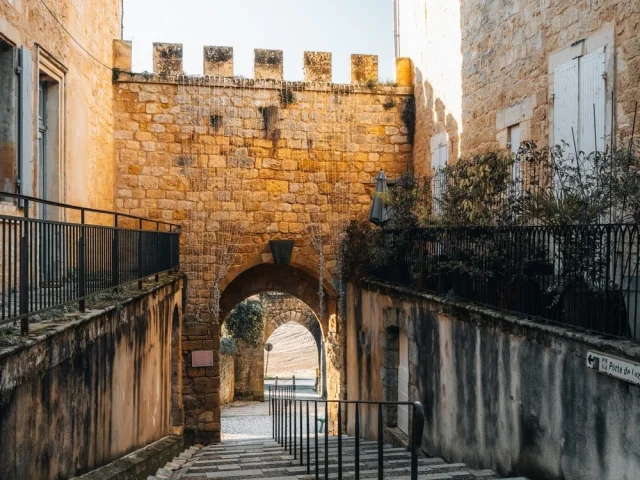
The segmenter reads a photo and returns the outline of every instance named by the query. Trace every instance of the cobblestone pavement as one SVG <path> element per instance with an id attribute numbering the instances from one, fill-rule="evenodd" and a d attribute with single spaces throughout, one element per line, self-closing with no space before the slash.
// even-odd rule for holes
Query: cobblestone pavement
<path id="1" fill-rule="evenodd" d="M 268 438 L 272 438 L 272 418 L 269 414 L 269 405 L 268 401 L 263 402 L 247 401 L 238 401 L 231 404 L 223 406 L 221 414 L 222 419 L 222 440 L 248 440 Z M 304 394 L 298 396 L 299 399 L 307 399 L 311 400 L 320 398 L 316 395 L 312 394 Z M 323 415 L 324 409 L 319 408 L 319 415 Z M 312 415 L 311 419 L 312 425 L 315 419 Z"/>

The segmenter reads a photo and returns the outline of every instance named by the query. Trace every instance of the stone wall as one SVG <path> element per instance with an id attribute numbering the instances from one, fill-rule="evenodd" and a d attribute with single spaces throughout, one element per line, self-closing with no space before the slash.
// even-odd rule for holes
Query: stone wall
<path id="1" fill-rule="evenodd" d="M 521 0 L 517 1 L 489 0 L 482 2 L 471 0 L 398 0 L 400 7 L 400 55 L 412 57 L 416 68 L 417 131 L 414 161 L 418 172 L 429 173 L 432 164 L 430 142 L 449 142 L 449 160 L 455 161 L 459 143 L 462 156 L 485 151 L 506 148 L 509 141 L 508 126 L 520 124 L 520 140 L 533 140 L 541 146 L 558 143 L 553 137 L 553 111 L 554 107 L 553 68 L 559 64 L 606 44 L 607 79 L 606 84 L 606 131 L 610 133 L 612 93 L 614 97 L 614 119 L 616 130 L 629 133 L 633 119 L 635 103 L 640 100 L 640 47 L 635 33 L 640 23 L 640 4 L 635 0 Z"/>
<path id="2" fill-rule="evenodd" d="M 473 306 L 371 282 L 359 288 L 350 285 L 348 293 L 347 336 L 347 385 L 349 398 L 385 400 L 394 385 L 385 364 L 394 354 L 386 350 L 390 337 L 404 331 L 409 340 L 409 400 L 423 402 L 426 417 L 422 448 L 430 455 L 442 457 L 453 462 L 464 462 L 473 467 L 493 469 L 509 476 L 524 476 L 533 480 L 631 480 L 636 478 L 640 463 L 635 433 L 640 426 L 640 387 L 602 374 L 587 367 L 587 352 L 595 350 L 636 363 L 640 362 L 640 349 L 637 344 L 626 340 L 612 341 L 601 337 L 534 322 Z M 363 410 L 361 429 L 374 439 L 377 429 L 375 413 Z M 353 433 L 353 410 L 348 415 L 349 432 Z"/>
<path id="3" fill-rule="evenodd" d="M 92 0 L 90 7 L 81 2 L 66 0 L 47 3 L 51 12 L 38 0 L 12 0 L 0 3 L 0 37 L 14 47 L 26 46 L 33 55 L 33 96 L 31 100 L 33 113 L 33 185 L 23 186 L 23 193 L 40 197 L 42 190 L 38 182 L 37 128 L 39 75 L 51 72 L 45 68 L 53 69 L 62 75 L 63 92 L 61 98 L 63 108 L 58 112 L 50 111 L 50 115 L 57 113 L 64 126 L 57 140 L 61 150 L 48 158 L 60 179 L 61 189 L 58 200 L 69 203 L 101 208 L 112 208 L 114 203 L 115 166 L 114 159 L 113 96 L 112 76 L 113 56 L 112 39 L 120 37 L 121 0 Z M 77 41 L 77 44 L 56 20 L 60 21 Z M 85 52 L 84 47 L 95 59 Z"/>
<path id="4" fill-rule="evenodd" d="M 243 340 L 236 340 L 238 353 L 235 359 L 235 398 L 240 399 L 248 399 L 256 401 L 264 401 L 264 349 L 262 344 L 256 345 L 252 345 Z"/>
<path id="5" fill-rule="evenodd" d="M 282 81 L 282 52 L 256 50 L 254 79 L 227 77 L 233 73 L 231 50 L 205 46 L 204 67 L 207 77 L 182 77 L 182 50 L 181 45 L 155 44 L 154 75 L 119 72 L 115 85 L 116 159 L 118 165 L 116 207 L 122 212 L 181 223 L 184 229 L 181 265 L 189 277 L 188 308 L 202 320 L 211 320 L 207 314 L 220 264 L 214 261 L 221 245 L 233 244 L 229 269 L 219 280 L 221 319 L 237 304 L 252 295 L 267 291 L 280 291 L 302 298 L 315 312 L 324 330 L 327 351 L 328 393 L 333 399 L 344 394 L 342 331 L 336 309 L 335 245 L 347 220 L 368 215 L 376 172 L 383 167 L 389 176 L 397 176 L 409 168 L 412 147 L 403 115 L 413 93 L 404 78 L 401 87 L 378 84 L 376 57 L 353 56 L 352 75 L 357 84 L 334 86 L 331 82 L 330 54 L 307 53 L 305 57 L 305 82 L 291 83 Z M 218 357 L 220 328 L 219 323 L 186 322 L 183 346 L 186 365 L 190 365 L 189 352 L 202 349 L 214 351 L 214 367 L 196 369 L 187 367 L 184 385 L 187 429 L 203 442 L 220 440 L 219 388 L 220 382 Z M 294 240 L 291 265 L 274 265 L 269 240 Z M 325 297 L 321 309 L 318 291 L 321 282 Z M 125 47 L 121 60 L 123 64 L 129 63 Z M 319 271 L 321 252 L 324 263 L 322 276 Z M 236 364 L 236 379 L 244 369 Z M 250 387 L 253 392 L 263 391 L 257 384 Z M 260 350 L 255 361 L 264 361 Z M 235 389 L 244 389 L 241 379 Z"/>
<path id="6" fill-rule="evenodd" d="M 235 360 L 234 356 L 224 354 L 220 356 L 220 404 L 223 405 L 233 402 L 235 389 Z"/>
<path id="7" fill-rule="evenodd" d="M 75 319 L 53 319 L 43 323 L 26 343 L 0 349 L 0 468 L 5 479 L 53 479 L 73 477 L 104 465 L 169 434 L 174 426 L 180 426 L 181 392 L 177 392 L 178 399 L 172 396 L 172 366 L 180 364 L 180 344 L 183 285 L 182 277 L 169 277 L 159 284 L 114 307 L 103 310 L 94 310 Z"/>

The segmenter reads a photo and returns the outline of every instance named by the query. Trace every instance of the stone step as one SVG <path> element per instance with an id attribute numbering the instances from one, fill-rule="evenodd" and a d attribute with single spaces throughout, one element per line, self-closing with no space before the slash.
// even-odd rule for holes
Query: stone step
<path id="1" fill-rule="evenodd" d="M 251 480 L 315 480 L 315 456 L 314 441 L 310 443 L 311 475 L 308 474 L 306 444 L 304 444 L 303 464 L 280 445 L 272 439 L 261 439 L 244 441 L 226 441 L 222 444 L 190 449 L 169 463 L 147 480 L 168 479 L 181 479 L 204 480 L 208 479 Z M 489 480 L 501 478 L 490 470 L 474 470 L 461 463 L 447 463 L 441 458 L 419 457 L 418 462 L 419 480 L 444 480 L 448 479 L 465 480 Z M 411 455 L 406 449 L 384 444 L 384 478 L 391 480 L 410 480 L 411 462 Z M 360 440 L 360 479 L 377 479 L 378 455 L 378 442 Z M 343 455 L 342 476 L 345 480 L 353 479 L 355 475 L 355 438 L 347 436 L 342 436 Z M 328 478 L 333 480 L 338 478 L 338 438 L 330 435 L 328 444 L 329 464 L 326 470 Z M 320 480 L 325 478 L 324 453 L 324 436 L 318 446 L 318 472 Z M 520 478 L 511 480 L 527 480 Z"/>

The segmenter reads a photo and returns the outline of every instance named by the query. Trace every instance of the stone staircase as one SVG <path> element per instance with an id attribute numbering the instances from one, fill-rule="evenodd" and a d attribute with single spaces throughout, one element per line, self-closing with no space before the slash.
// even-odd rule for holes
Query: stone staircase
<path id="1" fill-rule="evenodd" d="M 223 479 L 237 480 L 248 479 L 279 480 L 313 480 L 315 476 L 314 462 L 315 456 L 313 437 L 311 443 L 311 475 L 307 474 L 306 457 L 306 441 L 304 455 L 305 465 L 300 466 L 300 459 L 295 459 L 285 449 L 272 439 L 256 440 L 226 441 L 222 444 L 203 447 L 192 447 L 157 472 L 155 476 L 151 476 L 146 480 L 169 479 L 190 479 L 194 480 Z M 496 479 L 503 478 L 489 470 L 473 470 L 462 464 L 448 464 L 442 458 L 418 458 L 419 480 L 457 479 L 458 480 Z M 410 454 L 405 449 L 385 445 L 384 454 L 385 479 L 394 480 L 410 480 Z M 377 442 L 360 440 L 360 479 L 377 479 Z M 355 470 L 354 441 L 353 437 L 343 436 L 343 479 L 353 479 Z M 329 437 L 329 479 L 338 479 L 337 452 L 337 437 Z M 324 437 L 319 437 L 319 445 L 320 480 L 324 479 Z M 527 480 L 521 477 L 512 480 Z"/>

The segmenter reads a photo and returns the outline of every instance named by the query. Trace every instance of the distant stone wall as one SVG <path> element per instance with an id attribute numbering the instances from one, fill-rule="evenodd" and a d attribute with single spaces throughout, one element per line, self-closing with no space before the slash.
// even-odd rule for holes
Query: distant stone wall
<path id="1" fill-rule="evenodd" d="M 347 332 L 347 397 L 368 400 L 390 400 L 392 390 L 397 388 L 397 378 L 390 370 L 390 362 L 397 361 L 397 352 L 388 351 L 399 331 L 408 336 L 409 400 L 423 403 L 426 417 L 422 447 L 429 455 L 442 457 L 451 462 L 464 462 L 475 468 L 496 470 L 508 476 L 521 476 L 534 480 L 635 480 L 640 467 L 636 432 L 640 427 L 640 387 L 592 370 L 587 366 L 588 352 L 594 350 L 635 363 L 640 363 L 640 347 L 633 341 L 606 339 L 598 335 L 582 333 L 420 293 L 367 281 L 362 288 L 350 286 L 348 293 Z M 377 437 L 376 411 L 361 410 L 361 429 L 371 440 Z M 347 415 L 350 434 L 354 427 L 354 412 L 351 408 Z"/>
<path id="2" fill-rule="evenodd" d="M 180 351 L 183 282 L 181 277 L 171 277 L 156 287 L 107 310 L 94 310 L 76 319 L 56 320 L 38 333 L 33 333 L 28 342 L 17 346 L 0 348 L 0 468 L 2 478 L 10 480 L 69 478 L 97 468 L 164 437 L 173 431 L 181 433 L 181 377 L 182 367 Z M 173 370 L 179 372 L 176 379 L 178 391 L 172 391 Z"/>
<path id="3" fill-rule="evenodd" d="M 235 389 L 235 360 L 234 356 L 224 354 L 220 356 L 220 404 L 223 405 L 233 402 Z"/>
<path id="4" fill-rule="evenodd" d="M 235 399 L 245 399 L 257 401 L 264 401 L 264 350 L 262 344 L 256 345 L 252 345 L 243 340 L 237 340 L 236 343 L 238 352 L 235 358 Z"/>

